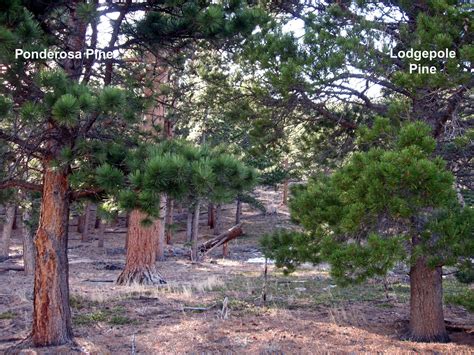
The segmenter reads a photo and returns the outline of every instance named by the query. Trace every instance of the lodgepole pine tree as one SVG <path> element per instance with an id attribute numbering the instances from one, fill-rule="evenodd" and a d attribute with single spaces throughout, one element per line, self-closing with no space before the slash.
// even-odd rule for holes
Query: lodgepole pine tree
<path id="1" fill-rule="evenodd" d="M 420 1 L 366 1 L 276 2 L 270 4 L 284 12 L 293 20 L 299 21 L 302 33 L 300 37 L 277 28 L 261 33 L 261 39 L 249 42 L 245 57 L 247 63 L 256 65 L 264 74 L 259 90 L 272 106 L 284 105 L 305 114 L 300 117 L 305 123 L 305 129 L 314 132 L 313 139 L 325 147 L 340 165 L 355 146 L 354 133 L 361 124 L 372 123 L 377 115 L 388 117 L 394 123 L 406 121 L 422 121 L 431 127 L 429 134 L 436 140 L 435 155 L 444 157 L 447 167 L 455 176 L 454 184 L 462 205 L 467 195 L 472 196 L 474 187 L 472 175 L 473 161 L 472 119 L 473 57 L 472 44 L 474 24 L 472 6 L 464 1 Z M 411 338 L 421 341 L 446 340 L 446 331 L 440 316 L 440 299 L 433 303 L 434 312 L 427 310 L 428 305 L 415 301 L 412 306 Z M 440 284 L 439 274 L 434 276 L 425 259 L 421 258 L 412 265 L 413 283 L 431 279 L 433 283 Z M 454 56 L 421 57 L 417 60 L 408 55 L 404 55 L 403 51 L 421 51 L 454 52 Z M 420 66 L 434 69 L 434 73 L 421 72 Z M 438 315 L 435 323 L 429 316 L 434 313 Z M 281 128 L 280 122 L 275 120 L 272 125 Z M 412 291 L 425 288 L 413 285 Z M 434 288 L 430 288 L 430 297 L 434 297 Z M 320 172 L 326 167 L 319 165 Z M 281 238 L 286 243 L 288 238 Z"/>
<path id="2" fill-rule="evenodd" d="M 290 272 L 302 260 L 316 262 L 322 258 L 332 265 L 331 273 L 334 279 L 343 285 L 352 282 L 360 282 L 370 277 L 386 274 L 398 261 L 405 261 L 410 267 L 410 318 L 408 338 L 414 341 L 445 342 L 449 340 L 444 321 L 442 299 L 442 266 L 455 265 L 473 253 L 474 211 L 459 204 L 453 185 L 454 177 L 446 168 L 446 164 L 441 158 L 432 156 L 436 145 L 429 126 L 421 122 L 404 124 L 399 130 L 390 125 L 388 120 L 379 118 L 375 122 L 373 128 L 361 128 L 358 142 L 359 150 L 339 169 L 329 176 L 322 176 L 311 179 L 307 185 L 297 187 L 290 202 L 291 216 L 307 230 L 307 234 L 296 234 L 281 232 L 266 238 L 264 242 L 267 256 L 276 259 L 279 266 L 286 266 Z"/>

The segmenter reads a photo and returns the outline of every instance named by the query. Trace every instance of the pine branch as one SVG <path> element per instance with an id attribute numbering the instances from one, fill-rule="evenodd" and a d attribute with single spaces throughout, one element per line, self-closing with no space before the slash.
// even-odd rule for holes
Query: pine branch
<path id="1" fill-rule="evenodd" d="M 43 186 L 38 184 L 36 184 L 21 180 L 12 179 L 10 180 L 5 180 L 1 182 L 0 183 L 0 190 L 2 190 L 16 187 L 19 188 L 23 188 L 28 190 L 42 192 L 43 190 Z"/>

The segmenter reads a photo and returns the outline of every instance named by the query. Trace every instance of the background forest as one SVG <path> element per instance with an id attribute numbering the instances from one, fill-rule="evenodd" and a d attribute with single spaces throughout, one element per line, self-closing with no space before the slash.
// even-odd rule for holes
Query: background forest
<path id="1" fill-rule="evenodd" d="M 88 0 L 52 1 L 5 0 L 0 3 L 0 200 L 1 208 L 0 263 L 0 351 L 17 354 L 27 348 L 38 353 L 188 353 L 199 352 L 277 353 L 318 353 L 327 351 L 472 352 L 474 344 L 474 175 L 474 91 L 474 9 L 470 2 L 449 0 L 385 1 L 288 1 L 196 0 L 110 1 Z M 404 56 L 409 50 L 439 54 L 433 58 Z M 22 53 L 76 53 L 67 57 L 18 55 Z M 412 70 L 414 64 L 431 72 Z M 453 51 L 451 58 L 439 53 Z"/>

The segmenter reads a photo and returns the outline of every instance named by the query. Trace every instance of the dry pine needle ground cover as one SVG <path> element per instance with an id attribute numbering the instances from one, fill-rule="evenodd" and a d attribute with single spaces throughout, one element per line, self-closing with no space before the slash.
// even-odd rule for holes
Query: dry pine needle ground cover
<path id="1" fill-rule="evenodd" d="M 173 246 L 169 247 L 167 261 L 160 263 L 160 269 L 169 284 L 158 287 L 140 286 L 124 287 L 113 284 L 124 262 L 122 250 L 124 242 L 124 230 L 107 230 L 104 250 L 97 249 L 96 242 L 81 245 L 79 236 L 73 233 L 69 247 L 71 303 L 77 346 L 30 351 L 25 353 L 54 354 L 63 353 L 128 354 L 134 352 L 144 354 L 198 353 L 305 354 L 327 352 L 446 353 L 474 353 L 474 316 L 461 307 L 447 304 L 445 314 L 452 342 L 448 344 L 422 344 L 399 340 L 407 324 L 409 290 L 405 273 L 393 274 L 384 280 L 374 280 L 361 285 L 344 288 L 333 286 L 326 267 L 304 267 L 293 275 L 287 276 L 270 266 L 266 287 L 267 301 L 264 305 L 261 297 L 264 288 L 263 263 L 246 262 L 250 259 L 260 258 L 258 239 L 263 233 L 289 224 L 287 213 L 270 216 L 247 210 L 244 217 L 246 235 L 230 245 L 231 257 L 223 260 L 217 250 L 213 257 L 199 264 L 191 264 L 186 256 L 187 248 L 182 242 L 184 232 L 178 231 Z M 32 280 L 15 271 L 0 273 L 0 352 L 28 334 L 32 305 Z M 445 281 L 445 293 L 455 293 L 467 288 L 448 277 Z M 11 253 L 21 254 L 20 236 L 16 235 Z M 226 217 L 226 226 L 232 225 L 232 212 L 229 208 Z M 209 230 L 202 226 L 202 234 L 210 234 Z M 21 258 L 17 257 L 14 261 L 21 264 Z"/>

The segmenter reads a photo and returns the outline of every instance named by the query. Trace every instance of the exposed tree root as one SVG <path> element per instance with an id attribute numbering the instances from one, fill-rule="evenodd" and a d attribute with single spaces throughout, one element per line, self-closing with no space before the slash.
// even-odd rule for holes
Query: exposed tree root
<path id="1" fill-rule="evenodd" d="M 138 284 L 149 285 L 166 284 L 166 282 L 159 272 L 157 270 L 155 266 L 142 266 L 140 267 L 135 267 L 131 269 L 124 269 L 118 278 L 116 283 L 119 285 L 127 285 Z"/>

